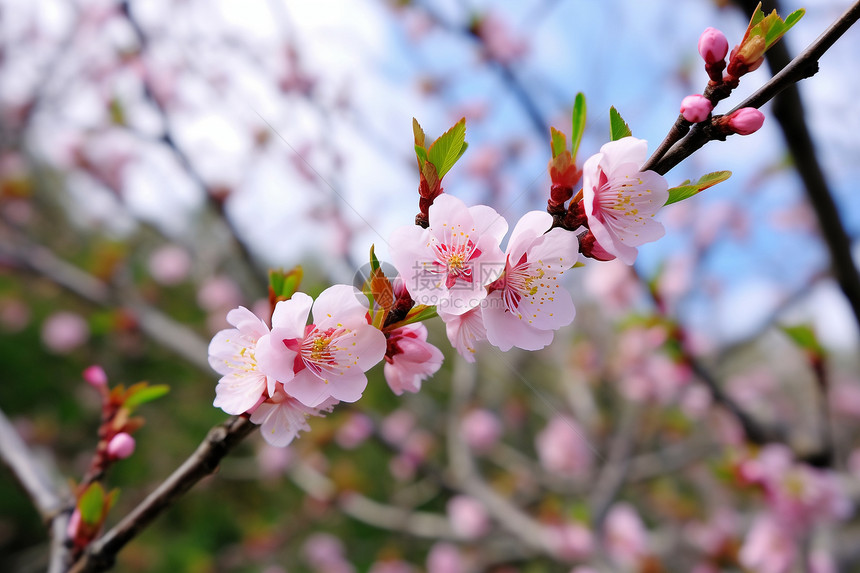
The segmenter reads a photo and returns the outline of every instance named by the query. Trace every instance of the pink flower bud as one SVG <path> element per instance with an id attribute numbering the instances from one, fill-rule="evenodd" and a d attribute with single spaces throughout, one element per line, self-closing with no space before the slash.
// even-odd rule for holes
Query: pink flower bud
<path id="1" fill-rule="evenodd" d="M 462 429 L 465 440 L 472 449 L 481 452 L 486 452 L 492 448 L 498 441 L 503 431 L 501 423 L 495 414 L 487 410 L 481 409 L 471 411 L 465 415 L 462 424 Z"/>
<path id="2" fill-rule="evenodd" d="M 748 135 L 753 133 L 762 127 L 764 120 L 764 114 L 757 109 L 753 108 L 742 108 L 729 116 L 728 120 L 728 124 L 733 132 L 742 135 Z"/>
<path id="3" fill-rule="evenodd" d="M 712 103 L 704 96 L 698 94 L 694 94 L 684 97 L 681 103 L 680 112 L 686 120 L 692 123 L 698 123 L 706 120 L 713 108 Z"/>
<path id="4" fill-rule="evenodd" d="M 82 374 L 83 379 L 92 386 L 98 388 L 107 385 L 108 379 L 104 369 L 98 365 L 92 365 L 85 369 Z"/>
<path id="5" fill-rule="evenodd" d="M 712 64 L 724 60 L 728 52 L 729 47 L 727 39 L 721 31 L 712 27 L 707 27 L 700 37 L 698 44 L 698 50 L 701 56 L 707 64 Z"/>
<path id="6" fill-rule="evenodd" d="M 110 457 L 114 459 L 124 459 L 129 457 L 134 452 L 135 446 L 135 441 L 133 437 L 127 433 L 122 432 L 115 435 L 108 444 L 107 448 L 107 452 Z"/>

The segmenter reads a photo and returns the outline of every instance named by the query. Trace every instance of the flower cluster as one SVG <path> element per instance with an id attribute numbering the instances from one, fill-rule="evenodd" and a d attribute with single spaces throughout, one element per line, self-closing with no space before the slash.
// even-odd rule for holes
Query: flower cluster
<path id="1" fill-rule="evenodd" d="M 226 319 L 234 328 L 217 332 L 209 347 L 209 363 L 222 376 L 217 386 L 214 405 L 233 415 L 249 415 L 252 422 L 260 424 L 266 441 L 277 446 L 287 446 L 301 430 L 308 430 L 307 418 L 330 412 L 338 402 L 357 402 L 367 385 L 366 371 L 384 360 L 384 375 L 393 393 L 418 392 L 423 381 L 441 368 L 443 353 L 427 341 L 428 331 L 420 321 L 438 314 L 445 323 L 449 341 L 467 361 L 474 361 L 478 344 L 485 341 L 505 352 L 513 348 L 538 351 L 552 342 L 555 331 L 571 323 L 576 313 L 571 295 L 562 284 L 562 276 L 579 262 L 581 236 L 590 236 L 586 256 L 606 261 L 616 257 L 629 264 L 635 260 L 638 246 L 663 236 L 663 226 L 652 218 L 669 197 L 666 181 L 654 172 L 640 170 L 646 154 L 646 142 L 629 136 L 607 144 L 579 170 L 572 155 L 568 157 L 568 186 L 582 175 L 583 189 L 570 206 L 585 213 L 576 227 L 558 225 L 550 212 L 529 211 L 516 223 L 503 251 L 502 242 L 510 226 L 501 215 L 487 205 L 468 206 L 461 200 L 440 191 L 427 209 L 427 223 L 396 228 L 390 240 L 392 263 L 399 276 L 387 278 L 372 255 L 373 272 L 362 290 L 346 285 L 334 285 L 314 299 L 302 292 L 292 292 L 274 303 L 270 326 L 243 306 L 229 312 Z M 561 209 L 573 193 L 554 193 L 555 207 Z"/>

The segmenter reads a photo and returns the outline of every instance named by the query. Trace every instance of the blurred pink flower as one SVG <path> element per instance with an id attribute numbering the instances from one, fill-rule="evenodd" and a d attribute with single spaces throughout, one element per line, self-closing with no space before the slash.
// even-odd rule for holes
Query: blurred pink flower
<path id="1" fill-rule="evenodd" d="M 524 38 L 514 35 L 510 28 L 509 24 L 496 13 L 490 13 L 479 21 L 476 31 L 478 37 L 482 40 L 484 49 L 488 58 L 505 65 L 510 64 L 524 56 L 528 51 L 528 44 Z"/>
<path id="2" fill-rule="evenodd" d="M 643 296 L 642 285 L 632 272 L 629 266 L 619 261 L 610 261 L 599 264 L 587 265 L 583 283 L 586 291 L 607 311 L 613 315 L 628 313 Z"/>
<path id="3" fill-rule="evenodd" d="M 832 555 L 822 550 L 813 550 L 809 556 L 808 573 L 836 573 L 838 572 L 836 561 Z"/>
<path id="4" fill-rule="evenodd" d="M 707 555 L 715 557 L 730 541 L 734 539 L 740 525 L 738 516 L 733 510 L 726 508 L 719 508 L 709 521 L 703 522 L 691 522 L 685 526 L 684 533 L 689 541 Z"/>
<path id="5" fill-rule="evenodd" d="M 414 414 L 406 409 L 398 409 L 387 416 L 383 421 L 380 429 L 383 438 L 388 442 L 392 444 L 400 444 L 404 442 L 412 430 L 415 426 L 416 422 Z"/>
<path id="6" fill-rule="evenodd" d="M 406 562 L 401 560 L 387 560 L 383 561 L 379 561 L 373 564 L 368 571 L 368 573 L 416 573 L 416 570 L 413 566 Z"/>
<path id="7" fill-rule="evenodd" d="M 42 341 L 49 350 L 58 354 L 67 354 L 86 343 L 90 335 L 90 330 L 86 320 L 76 313 L 61 311 L 50 315 L 42 325 L 41 333 Z"/>
<path id="8" fill-rule="evenodd" d="M 447 512 L 452 528 L 457 535 L 465 539 L 475 539 L 483 536 L 489 532 L 491 527 L 490 519 L 481 502 L 471 497 L 463 495 L 458 495 L 450 499 L 447 504 Z"/>
<path id="9" fill-rule="evenodd" d="M 661 350 L 668 337 L 666 329 L 660 325 L 647 328 L 636 326 L 623 331 L 618 344 L 619 348 L 618 364 L 622 392 L 628 399 L 638 401 L 655 401 L 662 404 L 667 404 L 678 398 L 681 389 L 689 382 L 690 374 L 688 367 L 678 363 Z"/>
<path id="10" fill-rule="evenodd" d="M 91 365 L 84 370 L 82 374 L 83 379 L 89 384 L 97 388 L 99 387 L 106 386 L 108 382 L 107 374 L 101 366 L 97 365 Z"/>
<path id="11" fill-rule="evenodd" d="M 465 573 L 467 569 L 460 551 L 455 544 L 443 542 L 437 542 L 431 548 L 428 554 L 426 566 L 428 573 Z"/>
<path id="12" fill-rule="evenodd" d="M 593 462 L 593 455 L 583 430 L 571 417 L 555 416 L 536 437 L 536 447 L 540 463 L 549 472 L 568 477 L 581 478 L 590 474 Z"/>
<path id="13" fill-rule="evenodd" d="M 355 571 L 354 567 L 345 560 L 345 548 L 340 539 L 333 535 L 326 533 L 314 533 L 305 540 L 302 549 L 302 554 L 309 565 L 317 571 L 327 573 L 351 573 Z"/>
<path id="14" fill-rule="evenodd" d="M 632 567 L 642 559 L 648 552 L 648 536 L 644 525 L 638 514 L 632 506 L 621 501 L 610 508 L 605 521 L 605 548 L 612 559 L 623 566 Z"/>
<path id="15" fill-rule="evenodd" d="M 830 390 L 828 397 L 831 410 L 834 415 L 843 416 L 847 418 L 860 419 L 860 382 L 854 380 L 837 382 Z"/>
<path id="16" fill-rule="evenodd" d="M 23 302 L 17 299 L 5 299 L 0 302 L 0 326 L 5 332 L 12 333 L 19 332 L 26 328 L 30 321 L 31 315 L 29 307 Z"/>
<path id="17" fill-rule="evenodd" d="M 240 305 L 242 301 L 242 295 L 234 280 L 225 276 L 215 276 L 205 281 L 198 292 L 197 300 L 200 307 L 207 311 L 214 312 L 236 307 Z"/>
<path id="18" fill-rule="evenodd" d="M 594 550 L 594 539 L 591 530 L 581 523 L 575 522 L 569 522 L 547 527 L 553 549 L 554 554 L 560 558 L 568 561 L 588 558 Z"/>
<path id="19" fill-rule="evenodd" d="M 396 395 L 401 395 L 404 391 L 414 393 L 420 390 L 422 381 L 439 370 L 444 357 L 441 351 L 433 345 L 427 342 L 427 329 L 421 322 L 404 326 L 390 332 L 387 341 L 387 348 L 385 356 L 384 375 L 389 386 Z"/>
<path id="20" fill-rule="evenodd" d="M 483 453 L 489 450 L 497 443 L 503 432 L 502 424 L 498 417 L 491 411 L 484 409 L 473 409 L 466 414 L 463 418 L 461 429 L 464 439 L 470 448 L 479 453 Z"/>
<path id="21" fill-rule="evenodd" d="M 263 478 L 276 478 L 282 476 L 285 472 L 293 458 L 293 453 L 292 449 L 285 447 L 277 447 L 265 443 L 256 451 L 256 460 L 261 474 Z"/>
<path id="22" fill-rule="evenodd" d="M 755 519 L 739 552 L 739 561 L 745 567 L 758 573 L 785 573 L 795 560 L 797 541 L 782 527 L 778 521 L 768 514 L 762 514 Z"/>
<path id="23" fill-rule="evenodd" d="M 172 286 L 182 283 L 188 276 L 191 266 L 191 257 L 185 249 L 176 245 L 166 245 L 155 251 L 150 257 L 148 262 L 148 266 L 150 273 L 154 280 L 160 284 L 167 286 Z"/>
<path id="24" fill-rule="evenodd" d="M 640 168 L 647 158 L 647 142 L 633 137 L 626 137 L 603 145 L 599 153 L 589 158 L 583 165 L 583 201 L 589 227 L 601 247 L 627 264 L 633 264 L 638 254 L 637 247 L 660 238 L 665 234 L 664 226 L 652 218 L 668 199 L 668 184 L 663 177 L 652 171 L 641 172 Z"/>
<path id="25" fill-rule="evenodd" d="M 131 456 L 135 449 L 135 440 L 131 435 L 125 432 L 120 432 L 113 436 L 107 446 L 107 452 L 110 457 L 118 460 L 127 458 Z"/>
<path id="26" fill-rule="evenodd" d="M 358 412 L 352 412 L 340 426 L 335 435 L 335 440 L 341 448 L 352 450 L 356 448 L 366 441 L 373 433 L 373 421 L 367 416 Z"/>

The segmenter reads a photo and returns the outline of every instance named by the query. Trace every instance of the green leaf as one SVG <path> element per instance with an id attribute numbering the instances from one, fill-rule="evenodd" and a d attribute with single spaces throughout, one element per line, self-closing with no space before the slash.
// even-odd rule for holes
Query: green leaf
<path id="1" fill-rule="evenodd" d="M 109 101 L 109 113 L 111 120 L 114 124 L 122 126 L 126 125 L 126 116 L 124 107 L 121 101 L 115 97 Z"/>
<path id="2" fill-rule="evenodd" d="M 379 268 L 380 266 L 378 259 L 375 254 L 375 244 L 372 244 L 370 250 L 370 264 L 372 272 Z"/>
<path id="3" fill-rule="evenodd" d="M 565 134 L 552 127 L 551 128 L 551 139 L 552 155 L 554 159 L 568 149 Z"/>
<path id="4" fill-rule="evenodd" d="M 170 389 L 169 385 L 160 384 L 151 386 L 147 385 L 129 394 L 124 403 L 125 407 L 131 410 L 143 404 L 157 399 L 169 393 Z"/>
<path id="5" fill-rule="evenodd" d="M 814 330 L 811 326 L 807 325 L 796 325 L 798 326 L 782 327 L 782 329 L 786 334 L 797 346 L 806 351 L 811 355 L 815 357 L 824 357 L 824 349 L 820 343 Z"/>
<path id="6" fill-rule="evenodd" d="M 727 180 L 731 175 L 731 171 L 719 171 L 706 174 L 699 179 L 697 183 L 692 183 L 688 180 L 684 182 L 680 185 L 669 189 L 669 198 L 665 205 L 669 205 L 687 199 L 719 183 Z"/>
<path id="7" fill-rule="evenodd" d="M 419 163 L 419 166 L 423 166 L 423 165 L 427 160 L 427 152 L 425 148 L 421 146 L 415 145 L 415 150 L 417 159 Z"/>
<path id="8" fill-rule="evenodd" d="M 269 285 L 276 299 L 286 300 L 290 298 L 298 291 L 303 275 L 303 270 L 301 266 L 297 266 L 289 271 L 284 271 L 283 269 L 275 270 L 273 269 L 269 271 Z"/>
<path id="9" fill-rule="evenodd" d="M 436 306 L 416 305 L 409 311 L 404 319 L 387 327 L 390 329 L 398 328 L 410 324 L 430 319 L 438 316 L 436 310 Z"/>
<path id="10" fill-rule="evenodd" d="M 100 482 L 93 482 L 81 496 L 78 501 L 78 509 L 80 513 L 82 521 L 89 526 L 97 526 L 101 524 L 103 516 L 103 511 L 105 504 L 105 492 Z"/>
<path id="11" fill-rule="evenodd" d="M 632 133 L 628 125 L 621 116 L 614 106 L 610 108 L 610 138 L 612 142 L 632 135 Z"/>
<path id="12" fill-rule="evenodd" d="M 425 146 L 425 134 L 423 130 L 417 120 L 418 119 L 413 118 L 413 125 L 414 141 L 416 146 L 424 148 Z"/>
<path id="13" fill-rule="evenodd" d="M 458 158 L 462 156 L 462 149 L 465 143 L 465 118 L 461 118 L 459 121 L 433 143 L 428 150 L 428 161 L 434 165 L 439 179 L 442 179 L 447 172 L 451 169 L 456 162 Z"/>
<path id="14" fill-rule="evenodd" d="M 777 16 L 771 26 L 766 30 L 765 37 L 765 44 L 768 49 L 770 47 L 775 43 L 792 27 L 802 18 L 806 10 L 800 9 L 793 12 L 783 21 Z"/>
<path id="15" fill-rule="evenodd" d="M 572 158 L 575 160 L 585 129 L 586 119 L 586 103 L 584 94 L 581 92 L 576 96 L 572 113 L 571 150 Z"/>

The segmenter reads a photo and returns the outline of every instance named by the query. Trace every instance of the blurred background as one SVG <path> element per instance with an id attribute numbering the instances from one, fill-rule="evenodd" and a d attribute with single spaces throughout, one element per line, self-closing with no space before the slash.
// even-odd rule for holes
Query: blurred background
<path id="1" fill-rule="evenodd" d="M 527 211 L 546 208 L 550 125 L 568 132 L 575 93 L 586 94 L 589 113 L 580 162 L 609 139 L 608 110 L 613 105 L 652 151 L 675 120 L 682 97 L 702 91 L 708 81 L 695 45 L 706 26 L 719 27 L 734 46 L 744 33 L 752 9 L 726 0 L 663 1 L 266 0 L 0 1 L 0 406 L 34 450 L 54 459 L 64 476 L 80 479 L 96 441 L 100 401 L 79 373 L 91 363 L 103 364 L 112 383 L 168 383 L 170 395 L 140 409 L 148 423 L 137 435 L 137 453 L 113 468 L 108 483 L 122 489 L 114 516 L 121 516 L 187 457 L 223 413 L 211 406 L 217 376 L 205 362 L 208 341 L 238 304 L 267 313 L 265 270 L 304 266 L 303 290 L 314 296 L 331 283 L 352 283 L 372 244 L 383 261 L 393 229 L 412 222 L 418 207 L 411 118 L 433 139 L 465 115 L 469 148 L 443 186 L 469 204 L 488 203 L 513 223 Z M 119 555 L 119 571 L 451 571 L 854 571 L 858 564 L 857 527 L 845 511 L 823 511 L 789 531 L 759 526 L 764 518 L 785 526 L 772 485 L 749 475 L 765 448 L 738 421 L 747 415 L 792 450 L 802 490 L 794 497 L 821 510 L 819 476 L 845 505 L 860 491 L 858 321 L 831 274 L 831 258 L 796 165 L 820 164 L 855 260 L 860 259 L 860 207 L 853 197 L 860 172 L 860 75 L 856 71 L 860 32 L 852 28 L 821 60 L 819 73 L 799 85 L 805 111 L 793 119 L 810 130 L 816 153 L 792 157 L 769 106 L 760 132 L 710 144 L 666 175 L 672 186 L 716 170 L 732 170 L 731 180 L 660 213 L 668 236 L 642 248 L 635 267 L 592 261 L 567 275 L 578 316 L 544 351 L 500 353 L 487 347 L 473 367 L 456 358 L 440 322 L 429 323 L 430 339 L 450 358 L 417 395 L 393 396 L 377 367 L 361 402 L 340 406 L 285 450 L 266 447 L 257 434 Z M 0 570 L 37 571 L 46 564 L 47 534 L 9 472 L 0 472 Z M 781 16 L 803 6 L 807 14 L 782 41 L 790 54 L 797 55 L 850 5 L 845 0 L 781 1 Z M 771 73 L 767 65 L 744 77 L 734 96 L 715 111 L 724 113 L 767 81 Z M 743 570 L 741 549 L 784 558 Z"/>

